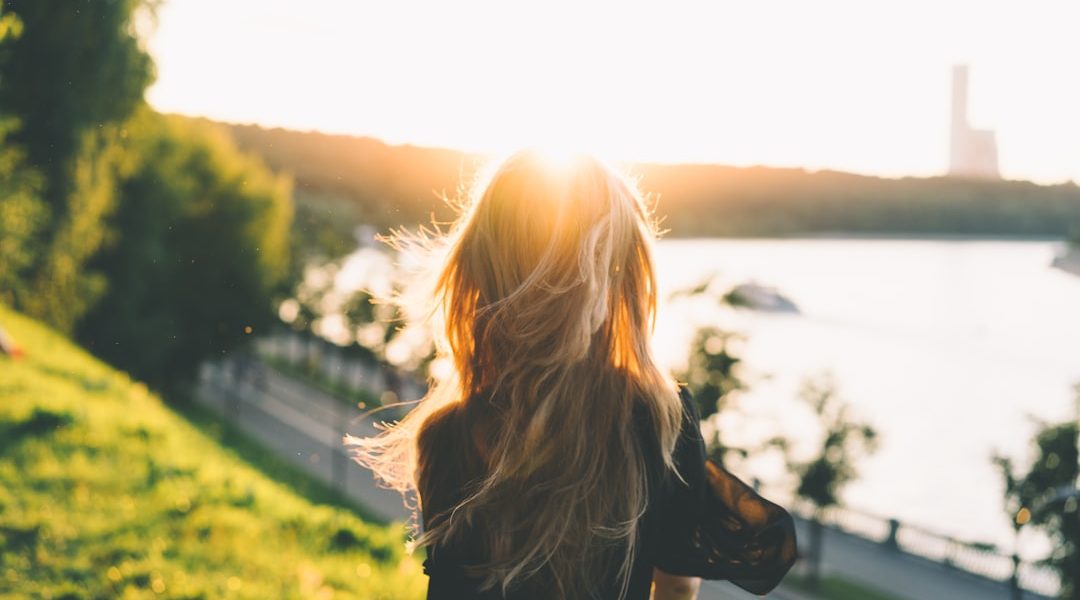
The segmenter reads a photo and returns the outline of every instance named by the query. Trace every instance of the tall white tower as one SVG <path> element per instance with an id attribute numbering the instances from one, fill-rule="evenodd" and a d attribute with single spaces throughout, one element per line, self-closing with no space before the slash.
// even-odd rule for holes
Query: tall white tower
<path id="1" fill-rule="evenodd" d="M 968 122 L 967 111 L 968 69 L 966 65 L 957 65 L 953 67 L 952 90 L 952 100 L 949 175 L 959 177 L 989 179 L 1000 179 L 995 131 L 973 129 Z"/>

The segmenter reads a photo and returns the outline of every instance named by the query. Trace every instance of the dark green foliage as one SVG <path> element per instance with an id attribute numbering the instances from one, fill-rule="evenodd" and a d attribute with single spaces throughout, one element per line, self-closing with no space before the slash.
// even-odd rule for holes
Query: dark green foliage
<path id="1" fill-rule="evenodd" d="M 28 282 L 35 257 L 36 241 L 47 219 L 48 213 L 38 194 L 41 187 L 41 180 L 39 175 L 25 166 L 22 153 L 18 147 L 7 143 L 10 132 L 14 127 L 14 120 L 0 121 L 0 302 L 13 303 L 29 294 Z"/>
<path id="2" fill-rule="evenodd" d="M 342 312 L 352 332 L 366 329 L 375 333 L 370 340 L 365 340 L 361 345 L 372 351 L 380 361 L 385 361 L 387 345 L 402 331 L 407 322 L 398 305 L 378 301 L 369 291 L 359 290 L 350 295 L 345 301 Z"/>
<path id="3" fill-rule="evenodd" d="M 799 479 L 795 494 L 813 505 L 814 514 L 810 524 L 807 583 L 810 588 L 817 589 L 821 583 L 821 558 L 823 550 L 822 514 L 825 509 L 840 504 L 840 489 L 858 476 L 855 463 L 861 458 L 876 451 L 878 440 L 876 430 L 871 426 L 853 419 L 849 414 L 848 404 L 838 397 L 833 377 L 825 375 L 818 379 L 807 379 L 800 390 L 800 399 L 810 406 L 821 428 L 820 443 L 815 456 L 805 461 L 796 459 L 789 454 L 791 442 L 780 436 L 769 442 L 784 452 L 789 470 L 797 474 Z"/>
<path id="4" fill-rule="evenodd" d="M 85 267 L 105 239 L 101 221 L 113 207 L 116 175 L 124 169 L 125 157 L 120 146 L 125 135 L 124 122 L 143 101 L 143 92 L 152 79 L 152 63 L 133 31 L 134 14 L 144 4 L 139 0 L 103 0 L 85 3 L 68 0 L 2 0 L 2 12 L 19 20 L 18 35 L 4 40 L 0 55 L 0 114 L 20 123 L 8 140 L 23 149 L 27 164 L 41 174 L 40 207 L 18 209 L 32 221 L 34 246 L 18 260 L 17 270 L 5 272 L 5 279 L 15 279 L 7 298 L 16 305 L 66 331 L 103 295 L 106 283 L 102 275 Z"/>
<path id="5" fill-rule="evenodd" d="M 729 396 L 733 392 L 744 388 L 744 384 L 738 376 L 737 372 L 741 359 L 731 351 L 732 342 L 742 337 L 715 327 L 704 327 L 697 331 L 691 346 L 687 370 L 676 377 L 681 381 L 685 381 L 697 402 L 701 417 L 704 419 L 722 411 Z"/>
<path id="6" fill-rule="evenodd" d="M 1036 451 L 1035 459 L 1026 474 L 1018 474 L 1009 458 L 999 456 L 994 459 L 1002 471 L 1006 483 L 1005 496 L 1010 519 L 1017 529 L 1029 523 L 1045 532 L 1050 538 L 1053 550 L 1043 562 L 1056 570 L 1061 578 L 1060 598 L 1074 598 L 1080 595 L 1080 472 L 1080 424 L 1076 419 L 1061 423 L 1043 423 L 1033 440 Z M 1078 402 L 1080 402 L 1080 388 L 1078 388 Z"/>
<path id="7" fill-rule="evenodd" d="M 357 241 L 354 234 L 355 225 L 364 221 L 364 214 L 360 207 L 343 196 L 315 192 L 304 189 L 296 189 L 293 196 L 295 214 L 291 229 L 290 271 L 288 281 L 295 284 L 302 280 L 303 270 L 307 265 L 322 263 L 342 257 L 356 249 Z"/>
<path id="8" fill-rule="evenodd" d="M 116 236 L 92 264 L 109 279 L 108 294 L 80 325 L 78 335 L 96 354 L 144 379 L 159 385 L 189 378 L 202 361 L 237 346 L 249 331 L 259 331 L 273 321 L 272 300 L 287 269 L 288 229 L 291 216 L 288 181 L 272 175 L 255 160 L 237 153 L 225 135 L 215 130 L 146 112 L 131 124 L 130 152 L 139 159 L 130 176 L 121 183 L 119 207 L 109 223 Z"/>
<path id="9" fill-rule="evenodd" d="M 13 40 L 21 34 L 23 25 L 21 20 L 14 14 L 5 11 L 4 6 L 0 3 L 0 44 Z M 0 46 L 0 60 L 4 60 L 6 53 L 5 46 L 1 45 Z"/>
<path id="10" fill-rule="evenodd" d="M 686 370 L 674 374 L 676 379 L 686 384 L 697 404 L 700 417 L 704 420 L 731 407 L 732 393 L 745 388 L 745 384 L 739 375 L 741 360 L 732 349 L 733 345 L 743 339 L 741 335 L 713 326 L 703 326 L 696 329 L 689 351 Z M 719 294 L 713 289 L 716 275 L 710 275 L 693 287 L 676 291 L 669 296 L 668 301 L 704 299 L 710 303 L 732 306 L 728 299 L 731 293 Z M 714 436 L 705 442 L 711 458 L 723 466 L 726 454 L 731 453 L 746 457 L 750 450 L 728 445 L 722 438 L 720 430 L 716 428 Z"/>
<path id="11" fill-rule="evenodd" d="M 661 209 L 668 217 L 664 225 L 680 236 L 798 236 L 835 233 L 902 236 L 907 235 L 1066 236 L 1070 228 L 1080 225 L 1080 187 L 1073 183 L 1044 186 L 1022 181 L 981 181 L 944 177 L 887 179 L 832 171 L 807 172 L 803 170 L 759 167 L 741 168 L 712 165 L 644 165 L 639 168 L 644 189 L 662 193 Z"/>
<path id="12" fill-rule="evenodd" d="M 15 303 L 17 296 L 27 296 L 28 290 L 26 284 L 30 274 L 29 270 L 34 262 L 35 242 L 46 221 L 48 213 L 40 197 L 42 183 L 40 175 L 25 165 L 25 152 L 10 141 L 13 131 L 17 129 L 18 121 L 0 109 L 0 302 Z M 8 59 L 13 41 L 21 35 L 23 27 L 22 22 L 15 14 L 8 12 L 0 3 L 0 65 Z"/>
<path id="13" fill-rule="evenodd" d="M 26 148 L 30 162 L 42 169 L 49 182 L 46 197 L 55 210 L 63 207 L 72 188 L 73 160 L 80 151 L 85 132 L 124 121 L 142 101 L 144 91 L 153 79 L 153 65 L 133 31 L 133 17 L 143 0 L 97 0 L 93 2 L 77 2 L 69 0 L 3 0 L 3 11 L 16 15 L 23 23 L 23 32 L 11 45 L 9 54 L 0 66 L 0 106 L 20 118 L 23 126 L 15 140 Z"/>
<path id="14" fill-rule="evenodd" d="M 816 456 L 805 462 L 791 462 L 792 469 L 800 476 L 796 494 L 811 502 L 818 510 L 839 504 L 839 490 L 858 475 L 854 464 L 859 458 L 876 450 L 877 436 L 875 429 L 869 425 L 852 419 L 848 413 L 848 405 L 839 398 L 831 378 L 827 377 L 817 381 L 811 380 L 804 382 L 799 398 L 810 405 L 822 427 L 820 449 Z"/>
<path id="15" fill-rule="evenodd" d="M 205 357 L 233 348 L 244 335 L 271 322 L 271 296 L 278 293 L 288 265 L 289 186 L 253 160 L 240 157 L 223 134 L 162 119 L 145 108 L 143 92 L 153 78 L 153 66 L 134 30 L 137 19 L 151 16 L 158 2 L 139 0 L 0 0 L 0 181 L 0 299 L 67 332 L 74 331 L 104 357 L 154 383 L 169 383 L 187 378 Z"/>
<path id="16" fill-rule="evenodd" d="M 70 413 L 53 411 L 36 407 L 28 418 L 15 425 L 7 432 L 12 435 L 42 435 L 73 423 L 74 419 Z"/>
<path id="17" fill-rule="evenodd" d="M 9 448 L 19 443 L 26 438 L 43 437 L 61 428 L 71 425 L 74 421 L 73 415 L 65 411 L 56 411 L 35 407 L 31 413 L 24 418 L 13 421 L 0 420 L 0 454 L 7 452 Z"/>

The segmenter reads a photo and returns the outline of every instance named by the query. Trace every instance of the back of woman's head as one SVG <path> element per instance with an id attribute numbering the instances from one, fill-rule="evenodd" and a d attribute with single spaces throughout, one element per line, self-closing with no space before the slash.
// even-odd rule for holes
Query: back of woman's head
<path id="1" fill-rule="evenodd" d="M 673 385 L 655 366 L 650 341 L 657 296 L 651 249 L 656 232 L 647 205 L 631 183 L 607 166 L 587 156 L 555 163 L 537 152 L 523 151 L 504 161 L 470 199 L 447 236 L 427 241 L 426 248 L 440 251 L 431 310 L 436 325 L 439 353 L 453 364 L 452 377 L 433 384 L 428 396 L 405 419 L 374 439 L 355 440 L 357 459 L 398 490 L 419 489 L 421 503 L 434 498 L 446 452 L 459 447 L 484 467 L 464 494 L 453 496 L 416 541 L 421 545 L 443 545 L 460 536 L 478 536 L 486 558 L 474 568 L 487 585 L 509 589 L 522 580 L 544 581 L 558 597 L 577 597 L 615 570 L 625 588 L 634 557 L 637 526 L 648 500 L 645 448 L 634 414 L 636 409 L 652 423 L 664 463 L 668 465 L 682 415 Z M 447 440 L 462 429 L 442 426 L 452 418 L 464 423 L 475 440 Z"/>

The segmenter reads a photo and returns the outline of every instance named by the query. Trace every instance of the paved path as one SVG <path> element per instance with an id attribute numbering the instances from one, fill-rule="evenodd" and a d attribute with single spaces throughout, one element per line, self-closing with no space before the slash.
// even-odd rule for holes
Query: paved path
<path id="1" fill-rule="evenodd" d="M 255 370 L 259 383 L 235 380 L 228 369 L 206 368 L 201 379 L 198 397 L 202 403 L 228 416 L 243 431 L 323 481 L 339 487 L 350 498 L 384 521 L 405 520 L 409 515 L 399 494 L 376 487 L 372 474 L 349 460 L 341 441 L 343 433 L 361 436 L 372 434 L 377 430 L 361 411 L 312 387 L 268 368 Z M 823 570 L 889 593 L 903 600 L 1007 600 L 1011 597 L 1006 585 L 918 557 L 888 549 L 880 544 L 829 528 L 824 528 Z M 705 600 L 756 598 L 725 582 L 704 582 L 699 599 Z M 784 586 L 769 596 L 783 600 L 812 600 L 807 596 Z M 800 541 L 808 539 L 807 522 L 797 519 Z M 1050 600 L 1046 597 L 1026 592 L 1024 598 L 1032 600 Z"/>
<path id="2" fill-rule="evenodd" d="M 350 460 L 341 441 L 344 433 L 360 436 L 372 435 L 377 431 L 371 422 L 362 418 L 360 411 L 318 390 L 281 375 L 271 369 L 265 369 L 265 382 L 260 386 L 232 380 L 227 372 L 215 371 L 204 373 L 197 396 L 204 405 L 224 414 L 242 431 L 324 482 L 335 486 L 373 515 L 384 521 L 407 520 L 408 513 L 399 494 L 376 486 L 372 473 L 361 468 Z"/>

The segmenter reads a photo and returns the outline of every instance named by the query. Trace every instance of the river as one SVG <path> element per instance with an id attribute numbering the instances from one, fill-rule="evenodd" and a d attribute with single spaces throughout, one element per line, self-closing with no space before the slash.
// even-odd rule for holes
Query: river
<path id="1" fill-rule="evenodd" d="M 880 431 L 880 449 L 860 464 L 860 476 L 844 493 L 845 502 L 856 509 L 896 518 L 964 539 L 1012 545 L 1011 529 L 1003 508 L 1001 476 L 990 460 L 995 451 L 1025 461 L 1036 419 L 1063 419 L 1076 414 L 1074 384 L 1080 382 L 1080 278 L 1049 266 L 1062 244 L 1048 241 L 855 239 L 784 239 L 780 240 L 672 240 L 659 243 L 656 259 L 662 295 L 694 285 L 713 272 L 724 286 L 752 280 L 776 288 L 799 307 L 800 315 L 679 308 L 680 299 L 661 308 L 656 341 L 659 356 L 666 365 L 679 366 L 694 326 L 711 322 L 746 335 L 741 352 L 750 386 L 737 403 L 746 416 L 730 420 L 731 435 L 755 438 L 755 431 L 783 430 L 796 437 L 814 438 L 801 405 L 794 401 L 801 379 L 827 371 L 833 373 L 841 396 Z M 775 464 L 747 465 L 747 469 L 778 489 L 791 485 L 778 476 Z"/>

